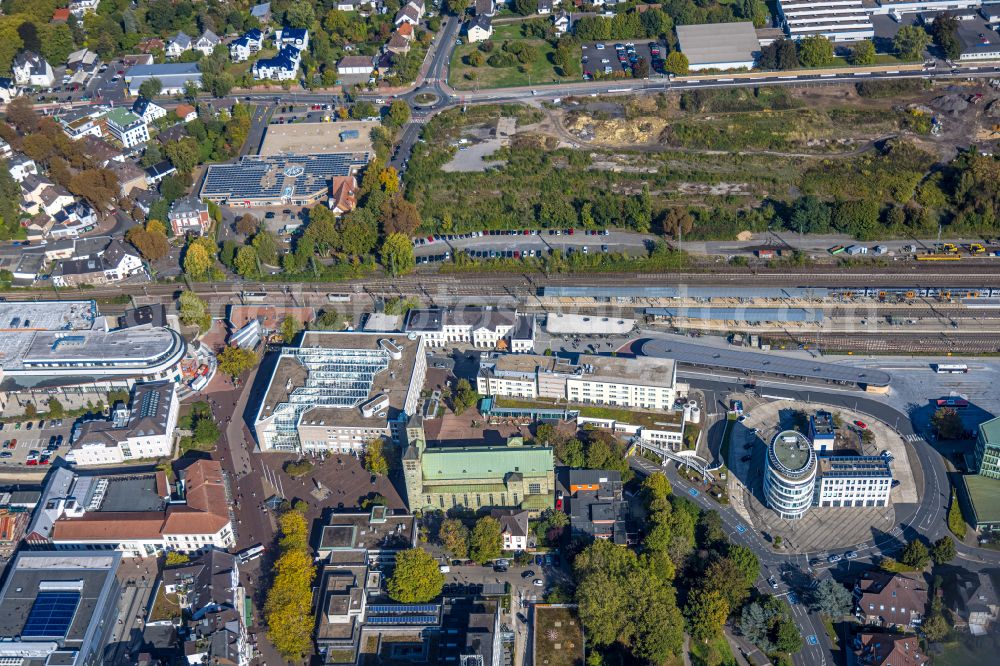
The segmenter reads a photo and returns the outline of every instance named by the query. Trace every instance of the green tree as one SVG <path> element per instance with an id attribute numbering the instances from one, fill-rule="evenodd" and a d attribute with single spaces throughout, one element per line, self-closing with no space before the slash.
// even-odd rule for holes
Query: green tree
<path id="1" fill-rule="evenodd" d="M 944 616 L 943 604 L 940 598 L 935 597 L 931 599 L 929 611 L 921 624 L 921 631 L 926 639 L 931 642 L 941 642 L 945 640 L 951 632 L 951 628 L 948 622 Z"/>
<path id="2" fill-rule="evenodd" d="M 415 261 L 412 244 L 408 238 L 401 234 L 390 234 L 385 239 L 380 250 L 381 261 L 387 272 L 394 277 L 411 272 L 415 266 Z"/>
<path id="3" fill-rule="evenodd" d="M 906 24 L 901 26 L 897 33 L 893 39 L 893 47 L 896 53 L 901 59 L 908 60 L 916 60 L 921 58 L 924 50 L 931 42 L 931 38 L 923 28 L 913 25 Z"/>
<path id="4" fill-rule="evenodd" d="M 233 263 L 234 268 L 238 274 L 244 277 L 255 277 L 260 274 L 258 253 L 254 247 L 246 245 L 240 247 L 237 251 Z"/>
<path id="5" fill-rule="evenodd" d="M 689 633 L 693 639 L 706 643 L 719 636 L 730 611 L 729 605 L 723 595 L 716 590 L 695 589 L 689 595 L 688 603 L 685 609 L 685 616 L 688 622 Z"/>
<path id="6" fill-rule="evenodd" d="M 745 546 L 738 544 L 730 544 L 728 547 L 727 558 L 733 562 L 737 570 L 742 573 L 744 582 L 748 587 L 754 584 L 760 574 L 760 564 L 758 559 L 752 550 Z"/>
<path id="7" fill-rule="evenodd" d="M 409 121 L 410 117 L 410 107 L 404 100 L 395 100 L 390 104 L 387 116 L 387 121 L 389 125 L 396 127 L 401 127 Z"/>
<path id="8" fill-rule="evenodd" d="M 457 415 L 460 415 L 469 408 L 475 406 L 481 396 L 472 388 L 468 380 L 463 378 L 457 382 L 455 390 L 452 395 L 451 404 L 453 412 Z"/>
<path id="9" fill-rule="evenodd" d="M 874 45 L 872 41 L 867 39 L 856 43 L 851 49 L 850 56 L 851 63 L 858 66 L 865 66 L 875 64 L 876 58 L 876 53 Z"/>
<path id="10" fill-rule="evenodd" d="M 798 44 L 798 58 L 800 63 L 806 67 L 824 67 L 832 64 L 834 55 L 832 42 L 827 38 L 821 35 L 815 35 L 801 39 Z"/>
<path id="11" fill-rule="evenodd" d="M 256 366 L 258 360 L 256 355 L 250 350 L 237 347 L 226 347 L 218 356 L 218 369 L 235 380 L 237 378 L 245 372 Z"/>
<path id="12" fill-rule="evenodd" d="M 154 77 L 142 82 L 139 88 L 139 95 L 148 99 L 152 99 L 161 93 L 162 89 L 162 82 L 157 78 Z"/>
<path id="13" fill-rule="evenodd" d="M 358 100 L 352 107 L 350 111 L 350 115 L 352 119 L 359 120 L 366 118 L 370 118 L 378 115 L 378 109 L 371 102 L 364 100 Z"/>
<path id="14" fill-rule="evenodd" d="M 364 455 L 364 465 L 366 470 L 372 474 L 384 476 L 388 475 L 389 471 L 389 463 L 385 454 L 385 442 L 381 437 L 375 438 L 368 442 Z"/>
<path id="15" fill-rule="evenodd" d="M 689 72 L 689 62 L 686 55 L 679 51 L 673 51 L 666 57 L 664 66 L 667 72 L 679 76 L 686 76 Z"/>
<path id="16" fill-rule="evenodd" d="M 954 535 L 960 539 L 964 539 L 966 532 L 966 523 L 962 514 L 961 509 L 954 491 L 952 491 L 951 502 L 948 514 L 948 525 L 949 529 Z"/>
<path id="17" fill-rule="evenodd" d="M 395 568 L 387 586 L 389 597 L 401 603 L 426 603 L 441 594 L 446 576 L 440 572 L 438 562 L 427 552 L 419 547 L 399 552 L 396 556 Z"/>
<path id="18" fill-rule="evenodd" d="M 935 17 L 930 27 L 930 31 L 934 41 L 949 60 L 956 60 L 961 56 L 962 46 L 957 34 L 958 28 L 958 19 L 953 15 L 942 12 Z"/>
<path id="19" fill-rule="evenodd" d="M 207 303 L 191 291 L 183 291 L 179 298 L 179 316 L 181 323 L 187 326 L 197 325 L 202 333 L 207 331 L 211 325 L 211 316 L 208 311 Z"/>
<path id="20" fill-rule="evenodd" d="M 281 334 L 286 344 L 291 344 L 299 332 L 303 328 L 298 319 L 289 314 L 283 320 L 281 326 Z"/>
<path id="21" fill-rule="evenodd" d="M 318 317 L 314 320 L 310 326 L 311 330 L 342 330 L 344 327 L 344 317 L 339 314 L 334 308 L 328 308 L 321 311 Z"/>
<path id="22" fill-rule="evenodd" d="M 53 397 L 49 399 L 47 404 L 48 408 L 48 414 L 49 418 L 63 418 L 65 411 L 61 402 L 57 398 Z"/>
<path id="23" fill-rule="evenodd" d="M 167 551 L 165 559 L 165 566 L 169 567 L 187 564 L 190 562 L 190 557 L 183 553 L 176 551 Z"/>
<path id="24" fill-rule="evenodd" d="M 801 650 L 803 644 L 803 640 L 798 628 L 794 622 L 788 618 L 784 618 L 778 622 L 776 629 L 775 649 L 781 653 L 793 654 Z"/>
<path id="25" fill-rule="evenodd" d="M 489 516 L 483 516 L 476 522 L 470 538 L 470 557 L 480 565 L 500 557 L 502 550 L 503 543 L 501 526 L 497 520 Z"/>
<path id="26" fill-rule="evenodd" d="M 253 237 L 252 246 L 256 250 L 258 258 L 264 263 L 270 265 L 276 265 L 278 260 L 278 243 L 277 239 L 273 233 L 266 229 L 262 229 Z"/>
<path id="27" fill-rule="evenodd" d="M 641 486 L 641 490 L 648 504 L 655 500 L 661 500 L 665 501 L 672 493 L 672 485 L 663 472 L 657 471 L 645 478 Z"/>
<path id="28" fill-rule="evenodd" d="M 200 148 L 197 140 L 193 137 L 189 136 L 179 140 L 170 142 L 164 147 L 164 152 L 179 173 L 186 174 L 190 174 L 198 164 L 202 161 Z"/>
<path id="29" fill-rule="evenodd" d="M 956 410 L 951 408 L 943 407 L 936 410 L 931 419 L 931 423 L 940 439 L 947 440 L 953 440 L 965 438 L 965 427 L 960 416 Z"/>
<path id="30" fill-rule="evenodd" d="M 441 524 L 439 531 L 439 539 L 446 550 L 454 557 L 462 560 L 468 556 L 469 538 L 470 536 L 468 528 L 458 519 L 452 518 L 444 520 Z"/>
<path id="31" fill-rule="evenodd" d="M 917 569 L 923 569 L 927 564 L 930 558 L 930 555 L 926 546 L 920 539 L 914 539 L 909 542 L 904 549 L 900 557 L 900 562 L 907 566 Z"/>
<path id="32" fill-rule="evenodd" d="M 719 558 L 709 564 L 702 577 L 700 583 L 703 588 L 719 593 L 725 600 L 728 608 L 734 609 L 741 607 L 749 594 L 750 584 L 746 580 L 746 575 L 730 558 Z"/>
<path id="33" fill-rule="evenodd" d="M 940 565 L 946 564 L 955 558 L 957 554 L 956 546 L 954 541 L 950 536 L 946 535 L 933 543 L 930 553 L 931 557 L 935 564 Z"/>
<path id="34" fill-rule="evenodd" d="M 471 4 L 470 0 L 445 0 L 445 7 L 448 12 L 457 16 L 462 16 L 469 8 Z"/>
<path id="35" fill-rule="evenodd" d="M 815 611 L 823 613 L 835 620 L 847 615 L 851 612 L 853 605 L 852 592 L 831 577 L 820 582 L 813 590 L 810 596 L 810 605 Z"/>
<path id="36" fill-rule="evenodd" d="M 33 402 L 30 402 L 25 405 L 24 413 L 24 417 L 29 420 L 32 420 L 38 417 L 38 410 L 36 406 Z"/>
<path id="37" fill-rule="evenodd" d="M 538 9 L 538 0 L 514 0 L 513 7 L 515 11 L 523 16 L 530 16 L 536 14 Z"/>
<path id="38" fill-rule="evenodd" d="M 311 28 L 313 23 L 316 19 L 314 9 L 312 4 L 299 2 L 288 5 L 285 16 L 285 20 L 286 24 L 294 28 Z"/>

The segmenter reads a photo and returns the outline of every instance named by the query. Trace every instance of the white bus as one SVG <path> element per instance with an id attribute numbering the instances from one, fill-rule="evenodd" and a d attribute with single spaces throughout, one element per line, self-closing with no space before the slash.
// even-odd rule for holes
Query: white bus
<path id="1" fill-rule="evenodd" d="M 349 303 L 351 299 L 351 295 L 348 293 L 328 293 L 328 301 L 332 303 Z"/>
<path id="2" fill-rule="evenodd" d="M 964 374 L 969 372 L 968 366 L 964 364 L 934 364 L 933 367 L 936 373 L 941 374 Z"/>
<path id="3" fill-rule="evenodd" d="M 266 292 L 248 292 L 246 291 L 241 293 L 242 300 L 246 303 L 262 303 L 267 301 L 268 295 Z"/>
<path id="4" fill-rule="evenodd" d="M 261 544 L 257 544 L 239 552 L 237 556 L 242 564 L 245 564 L 260 557 L 263 553 L 265 549 Z"/>

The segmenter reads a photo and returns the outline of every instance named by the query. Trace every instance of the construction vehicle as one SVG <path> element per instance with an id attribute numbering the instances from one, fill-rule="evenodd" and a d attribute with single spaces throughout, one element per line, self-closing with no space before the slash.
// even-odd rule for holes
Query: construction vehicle
<path id="1" fill-rule="evenodd" d="M 943 253 L 927 253 L 929 254 L 919 255 L 915 258 L 919 261 L 958 261 L 962 259 L 958 254 L 950 253 L 945 254 Z"/>
<path id="2" fill-rule="evenodd" d="M 984 254 L 986 250 L 982 244 L 978 243 L 972 243 L 967 246 L 967 250 L 972 256 Z"/>
<path id="3" fill-rule="evenodd" d="M 959 254 L 959 248 L 955 244 L 951 243 L 945 243 L 941 246 L 940 251 L 947 254 Z"/>
<path id="4" fill-rule="evenodd" d="M 836 255 L 844 252 L 846 248 L 840 244 L 829 249 L 828 252 L 832 255 Z"/>

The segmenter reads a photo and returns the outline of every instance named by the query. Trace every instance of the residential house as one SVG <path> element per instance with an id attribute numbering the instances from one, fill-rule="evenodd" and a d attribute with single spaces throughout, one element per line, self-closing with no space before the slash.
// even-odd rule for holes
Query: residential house
<path id="1" fill-rule="evenodd" d="M 76 201 L 56 213 L 53 217 L 54 223 L 49 232 L 49 236 L 53 239 L 75 237 L 79 235 L 85 227 L 96 224 L 97 220 L 95 211 L 85 201 Z"/>
<path id="2" fill-rule="evenodd" d="M 145 171 L 138 167 L 134 162 L 130 161 L 121 162 L 117 161 L 111 161 L 104 166 L 115 173 L 118 178 L 119 184 L 119 191 L 122 196 L 129 196 L 134 189 L 146 190 L 148 185 Z"/>
<path id="3" fill-rule="evenodd" d="M 193 105 L 183 103 L 174 108 L 174 112 L 181 121 L 187 123 L 197 119 L 197 111 Z"/>
<path id="4" fill-rule="evenodd" d="M 537 13 L 540 15 L 551 15 L 553 8 L 553 0 L 538 0 L 537 5 Z"/>
<path id="5" fill-rule="evenodd" d="M 293 28 L 284 26 L 275 31 L 274 42 L 276 47 L 281 48 L 285 46 L 291 46 L 301 51 L 308 48 L 309 40 L 309 34 L 307 29 L 301 28 Z"/>
<path id="6" fill-rule="evenodd" d="M 89 136 L 98 137 L 104 136 L 106 125 L 105 115 L 108 111 L 108 107 L 88 107 L 84 106 L 70 109 L 60 114 L 56 119 L 64 133 L 72 140 L 77 141 Z"/>
<path id="7" fill-rule="evenodd" d="M 404 23 L 409 23 L 415 26 L 419 24 L 421 13 L 412 4 L 408 4 L 400 9 L 397 13 L 394 20 L 394 25 L 398 27 L 400 25 Z"/>
<path id="8" fill-rule="evenodd" d="M 627 524 L 629 517 L 628 503 L 624 500 L 620 472 L 612 470 L 571 469 L 569 473 L 569 485 L 570 497 L 566 498 L 570 520 L 572 538 L 589 539 L 608 539 L 619 545 L 627 544 Z"/>
<path id="9" fill-rule="evenodd" d="M 982 636 L 987 634 L 992 624 L 997 621 L 1000 610 L 1000 601 L 991 576 L 988 572 L 970 572 L 971 578 L 959 582 L 956 604 L 953 614 L 955 628 L 966 628 L 973 636 Z"/>
<path id="10" fill-rule="evenodd" d="M 571 24 L 570 15 L 563 10 L 561 10 L 553 15 L 552 19 L 554 28 L 556 35 L 564 35 L 569 31 Z"/>
<path id="11" fill-rule="evenodd" d="M 130 196 L 132 203 L 142 212 L 144 216 L 149 216 L 151 209 L 157 202 L 161 200 L 159 193 L 154 190 L 134 190 Z"/>
<path id="12" fill-rule="evenodd" d="M 271 11 L 270 2 L 265 3 L 261 3 L 253 6 L 250 11 L 250 15 L 258 20 L 263 26 L 269 23 L 271 19 Z"/>
<path id="13" fill-rule="evenodd" d="M 172 204 L 168 214 L 168 219 L 174 234 L 178 236 L 188 233 L 194 233 L 202 236 L 210 226 L 211 222 L 208 205 L 192 195 L 175 200 Z"/>
<path id="14" fill-rule="evenodd" d="M 22 196 L 21 208 L 30 214 L 37 213 L 42 203 L 41 194 L 45 190 L 55 185 L 44 176 L 36 174 L 38 172 L 31 172 L 19 180 L 21 188 Z"/>
<path id="15" fill-rule="evenodd" d="M 0 139 L 0 159 L 10 159 L 13 155 L 13 151 L 9 143 L 1 138 Z"/>
<path id="16" fill-rule="evenodd" d="M 78 18 L 83 18 L 84 14 L 96 12 L 99 4 L 100 0 L 74 0 L 68 4 L 68 8 L 72 14 Z"/>
<path id="17" fill-rule="evenodd" d="M 534 543 L 529 543 L 529 512 L 521 509 L 492 509 L 491 516 L 499 522 L 503 539 L 503 551 L 526 552 L 530 545 L 534 547 Z"/>
<path id="18" fill-rule="evenodd" d="M 263 42 L 263 34 L 260 30 L 255 28 L 248 31 L 230 44 L 230 54 L 232 62 L 243 62 L 247 60 L 261 49 Z"/>
<path id="19" fill-rule="evenodd" d="M 394 32 L 391 36 L 386 45 L 386 50 L 397 55 L 402 55 L 408 53 L 410 49 L 410 42 L 398 32 Z"/>
<path id="20" fill-rule="evenodd" d="M 97 72 L 100 65 L 100 61 L 96 53 L 85 48 L 74 52 L 68 55 L 66 73 L 71 75 L 68 83 L 73 85 L 85 86 Z"/>
<path id="21" fill-rule="evenodd" d="M 22 154 L 16 154 L 7 159 L 7 168 L 11 176 L 18 182 L 23 182 L 28 175 L 38 175 L 38 171 L 36 163 L 30 158 Z"/>
<path id="22" fill-rule="evenodd" d="M 157 142 L 164 146 L 182 139 L 189 135 L 185 125 L 180 123 L 167 128 L 156 135 Z"/>
<path id="23" fill-rule="evenodd" d="M 0 103 L 8 104 L 20 94 L 16 83 L 14 79 L 9 77 L 0 77 Z"/>
<path id="24" fill-rule="evenodd" d="M 889 628 L 913 628 L 921 623 L 928 601 L 928 588 L 922 573 L 894 573 L 877 570 L 869 570 L 862 575 L 855 587 L 854 594 L 857 604 L 856 615 L 864 624 Z"/>
<path id="25" fill-rule="evenodd" d="M 21 51 L 14 59 L 11 65 L 11 69 L 15 83 L 22 86 L 26 85 L 44 89 L 52 88 L 55 83 L 55 77 L 53 69 L 43 57 L 36 53 L 28 51 Z"/>
<path id="26" fill-rule="evenodd" d="M 55 24 L 65 23 L 67 22 L 71 13 L 68 8 L 59 8 L 54 10 L 53 14 L 49 22 Z"/>
<path id="27" fill-rule="evenodd" d="M 197 40 L 193 42 L 192 49 L 199 51 L 206 56 L 210 56 L 216 47 L 221 43 L 221 39 L 211 30 L 205 30 L 201 36 Z"/>
<path id="28" fill-rule="evenodd" d="M 893 634 L 887 633 L 866 633 L 857 634 L 854 639 L 854 648 L 857 658 L 857 663 L 863 666 L 923 666 L 929 663 L 930 659 L 920 648 L 920 642 L 918 637 L 914 635 Z"/>
<path id="29" fill-rule="evenodd" d="M 467 25 L 467 38 L 470 43 L 482 42 L 490 39 L 493 33 L 492 20 L 489 16 L 477 16 L 471 19 Z"/>
<path id="30" fill-rule="evenodd" d="M 192 48 L 192 38 L 182 31 L 180 31 L 167 43 L 164 50 L 167 58 L 178 58 L 183 53 Z"/>
<path id="31" fill-rule="evenodd" d="M 340 215 L 350 212 L 355 209 L 357 202 L 357 180 L 352 174 L 347 176 L 335 176 L 332 181 L 330 207 L 336 215 Z"/>
<path id="32" fill-rule="evenodd" d="M 338 75 L 344 76 L 357 75 L 362 75 L 366 76 L 370 75 L 373 69 L 373 62 L 371 56 L 353 55 L 348 56 L 344 56 L 337 62 L 337 69 Z"/>
<path id="33" fill-rule="evenodd" d="M 149 99 L 141 96 L 136 99 L 131 108 L 132 113 L 139 117 L 142 121 L 148 124 L 159 118 L 166 116 L 167 112 L 165 108 L 155 103 Z"/>
<path id="34" fill-rule="evenodd" d="M 106 114 L 106 126 L 109 133 L 121 142 L 125 149 L 129 149 L 147 142 L 150 138 L 147 124 L 138 116 L 122 107 L 116 107 Z"/>
<path id="35" fill-rule="evenodd" d="M 47 214 L 54 217 L 65 208 L 72 206 L 75 202 L 74 196 L 67 190 L 61 186 L 57 185 L 51 185 L 41 191 L 40 195 L 41 203 L 41 209 Z"/>
<path id="36" fill-rule="evenodd" d="M 486 16 L 493 17 L 496 13 L 496 3 L 492 0 L 476 0 L 475 5 L 475 16 Z"/>
<path id="37" fill-rule="evenodd" d="M 292 46 L 283 46 L 280 52 L 273 57 L 256 60 L 253 66 L 253 77 L 258 80 L 273 80 L 278 81 L 295 80 L 300 62 L 300 50 Z"/>
<path id="38" fill-rule="evenodd" d="M 54 218 L 42 212 L 40 212 L 28 221 L 26 227 L 22 221 L 22 225 L 25 229 L 26 239 L 33 242 L 40 241 L 49 237 L 54 226 L 55 222 Z"/>
<path id="39" fill-rule="evenodd" d="M 147 168 L 145 172 L 146 183 L 151 186 L 155 186 L 166 177 L 176 172 L 176 168 L 166 159 Z"/>
<path id="40" fill-rule="evenodd" d="M 58 287 L 77 287 L 87 284 L 94 286 L 119 282 L 127 278 L 145 273 L 141 258 L 135 249 L 115 238 L 97 255 L 60 261 L 52 273 L 52 284 Z M 122 440 L 123 431 L 102 432 L 102 437 L 108 435 L 113 439 L 97 441 L 91 448 L 84 443 L 81 452 L 75 449 L 80 440 L 73 442 L 77 465 L 115 464 L 138 458 L 154 458 L 171 454 L 173 426 L 165 446 L 153 448 L 152 430 L 139 429 L 140 435 L 146 435 L 132 444 Z"/>
<path id="41" fill-rule="evenodd" d="M 415 37 L 415 33 L 413 25 L 407 23 L 403 23 L 396 29 L 395 33 L 403 37 L 408 41 L 412 41 Z"/>

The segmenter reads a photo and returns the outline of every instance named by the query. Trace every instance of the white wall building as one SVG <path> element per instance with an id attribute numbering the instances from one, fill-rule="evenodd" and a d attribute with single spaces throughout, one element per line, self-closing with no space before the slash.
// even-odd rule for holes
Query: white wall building
<path id="1" fill-rule="evenodd" d="M 165 46 L 165 56 L 169 58 L 178 58 L 183 53 L 192 48 L 192 38 L 182 31 L 176 34 Z"/>
<path id="2" fill-rule="evenodd" d="M 420 335 L 429 347 L 443 347 L 450 344 L 463 343 L 486 349 L 504 348 L 511 351 L 525 352 L 533 350 L 534 338 L 534 318 L 530 315 L 520 315 L 514 310 L 476 306 L 451 309 L 436 308 L 411 310 L 407 316 L 404 332 Z"/>
<path id="3" fill-rule="evenodd" d="M 779 0 L 778 5 L 780 16 L 790 38 L 797 40 L 808 36 L 821 35 L 835 42 L 848 42 L 874 38 L 874 30 L 869 11 L 864 5 L 862 0 Z"/>
<path id="4" fill-rule="evenodd" d="M 45 89 L 50 88 L 56 83 L 53 69 L 43 57 L 30 51 L 21 51 L 14 59 L 11 65 L 11 69 L 14 80 L 18 85 L 27 85 Z"/>
<path id="5" fill-rule="evenodd" d="M 817 470 L 816 454 L 807 438 L 797 431 L 788 430 L 777 433 L 767 450 L 764 484 L 764 494 L 768 507 L 775 511 L 783 519 L 798 519 L 803 517 L 813 503 L 814 487 Z"/>
<path id="6" fill-rule="evenodd" d="M 106 116 L 106 124 L 109 133 L 117 139 L 126 150 L 145 143 L 149 140 L 148 126 L 140 117 L 122 107 L 115 107 Z"/>
<path id="7" fill-rule="evenodd" d="M 178 415 L 179 403 L 176 392 L 176 386 L 173 382 L 140 383 L 134 387 L 130 406 L 119 404 L 114 407 L 110 420 L 84 422 L 76 428 L 71 441 L 71 453 L 76 464 L 80 466 L 121 464 L 126 461 L 170 457 L 173 451 L 173 437 Z"/>
<path id="8" fill-rule="evenodd" d="M 880 456 L 832 456 L 819 458 L 819 468 L 816 482 L 815 505 L 823 507 L 881 507 L 888 506 L 893 478 L 888 459 Z"/>

